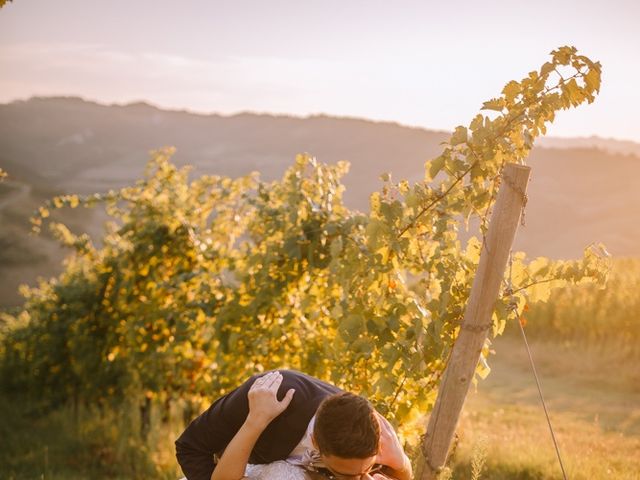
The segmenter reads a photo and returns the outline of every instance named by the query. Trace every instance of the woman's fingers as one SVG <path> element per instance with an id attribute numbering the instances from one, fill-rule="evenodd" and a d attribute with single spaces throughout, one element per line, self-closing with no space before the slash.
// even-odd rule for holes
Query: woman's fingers
<path id="1" fill-rule="evenodd" d="M 276 377 L 281 374 L 276 371 L 268 372 L 268 373 L 257 378 L 252 385 L 251 389 L 255 388 L 262 387 L 269 389 L 271 384 Z"/>
<path id="2" fill-rule="evenodd" d="M 277 378 L 282 376 L 281 375 L 278 371 L 272 371 L 265 375 L 265 381 L 264 385 L 267 389 L 271 390 L 274 383 L 277 379 Z"/>
<path id="3" fill-rule="evenodd" d="M 290 389 L 282 400 L 278 402 L 277 397 L 277 393 L 284 379 L 282 375 L 279 371 L 272 371 L 256 379 L 250 389 L 250 390 L 254 390 L 258 389 L 270 392 L 273 396 L 274 400 L 281 405 L 283 409 L 291 402 L 295 389 Z"/>
<path id="4" fill-rule="evenodd" d="M 266 385 L 268 389 L 275 393 L 276 393 L 283 380 L 282 376 L 279 372 L 275 372 L 275 375 L 272 375 L 270 379 L 266 381 Z"/>

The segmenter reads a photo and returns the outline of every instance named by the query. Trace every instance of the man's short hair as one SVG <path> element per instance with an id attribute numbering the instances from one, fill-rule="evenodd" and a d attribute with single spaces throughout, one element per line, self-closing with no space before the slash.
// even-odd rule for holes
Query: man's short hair
<path id="1" fill-rule="evenodd" d="M 378 453 L 380 432 L 380 428 L 375 411 L 371 404 L 364 398 L 348 392 L 343 392 L 332 395 L 324 399 L 317 410 L 314 428 L 314 436 L 320 453 L 347 459 L 354 458 L 362 459 L 372 457 Z"/>

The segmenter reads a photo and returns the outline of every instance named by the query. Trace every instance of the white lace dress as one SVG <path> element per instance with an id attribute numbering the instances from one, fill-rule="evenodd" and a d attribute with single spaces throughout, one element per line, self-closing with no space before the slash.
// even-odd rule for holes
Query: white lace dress
<path id="1" fill-rule="evenodd" d="M 244 480 L 314 480 L 322 478 L 321 476 L 305 471 L 302 467 L 291 464 L 283 460 L 274 462 L 267 464 L 248 464 L 245 473 Z M 187 480 L 185 476 L 179 480 Z"/>
<path id="2" fill-rule="evenodd" d="M 304 470 L 302 467 L 290 464 L 286 461 L 276 461 L 268 464 L 254 465 L 248 465 L 245 472 L 245 479 L 252 480 L 314 480 L 314 478 L 321 478 L 310 473 Z"/>

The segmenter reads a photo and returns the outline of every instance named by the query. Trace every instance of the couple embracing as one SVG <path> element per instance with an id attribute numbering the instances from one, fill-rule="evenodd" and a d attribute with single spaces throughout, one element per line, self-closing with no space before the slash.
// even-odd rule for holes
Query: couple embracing
<path id="1" fill-rule="evenodd" d="M 189 425 L 176 442 L 177 459 L 188 480 L 240 480 L 253 470 L 259 478 L 260 469 L 276 466 L 265 478 L 280 480 L 288 477 L 275 471 L 298 471 L 300 476 L 292 478 L 348 480 L 389 479 L 408 480 L 412 478 L 411 464 L 389 422 L 376 411 L 367 400 L 300 372 L 289 370 L 281 370 L 253 376 L 237 388 L 216 401 Z"/>

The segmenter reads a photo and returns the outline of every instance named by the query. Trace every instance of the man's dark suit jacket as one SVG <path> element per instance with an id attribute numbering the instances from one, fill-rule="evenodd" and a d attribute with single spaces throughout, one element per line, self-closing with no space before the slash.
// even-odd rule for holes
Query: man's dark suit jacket
<path id="1" fill-rule="evenodd" d="M 213 455 L 224 450 L 243 424 L 249 412 L 247 393 L 258 375 L 252 377 L 233 391 L 215 401 L 207 410 L 195 419 L 175 442 L 177 459 L 188 480 L 209 480 L 214 469 Z M 328 396 L 342 391 L 336 387 L 300 372 L 289 370 L 279 370 L 284 376 L 276 397 L 281 400 L 289 389 L 296 389 L 292 401 L 285 411 L 272 421 L 259 438 L 251 453 L 248 463 L 261 464 L 286 459 L 305 434 L 308 425 L 322 400 Z"/>

